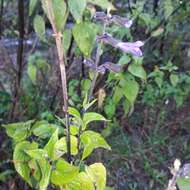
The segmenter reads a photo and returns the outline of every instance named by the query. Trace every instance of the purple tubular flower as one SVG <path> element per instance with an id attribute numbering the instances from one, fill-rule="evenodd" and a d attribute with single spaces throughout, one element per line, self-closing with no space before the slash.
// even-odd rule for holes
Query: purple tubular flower
<path id="1" fill-rule="evenodd" d="M 140 48 L 141 47 L 145 44 L 141 41 L 136 41 L 138 42 L 120 42 L 116 44 L 116 47 L 127 53 L 129 53 L 137 57 L 141 57 L 143 54 Z"/>
<path id="2" fill-rule="evenodd" d="M 123 52 L 132 54 L 133 56 L 140 57 L 142 56 L 142 52 L 140 48 L 140 47 L 144 45 L 145 44 L 141 41 L 131 42 L 123 42 L 118 40 L 114 38 L 110 35 L 106 33 L 106 34 L 101 35 L 103 36 L 98 36 L 97 40 L 100 41 L 105 42 L 103 43 L 109 44 L 114 47 L 117 48 L 121 49 Z"/>

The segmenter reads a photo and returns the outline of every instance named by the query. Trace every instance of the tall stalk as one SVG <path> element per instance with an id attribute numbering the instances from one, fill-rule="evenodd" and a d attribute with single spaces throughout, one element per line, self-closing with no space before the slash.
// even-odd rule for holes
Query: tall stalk
<path id="1" fill-rule="evenodd" d="M 24 4 L 24 0 L 18 0 L 18 24 L 19 36 L 18 41 L 17 58 L 17 77 L 15 82 L 16 82 L 14 93 L 14 97 L 13 106 L 10 115 L 10 119 L 12 119 L 14 120 L 16 115 L 15 114 L 16 109 L 17 109 L 19 98 L 21 82 L 23 71 L 23 61 L 24 45 L 25 25 L 25 18 L 24 11 L 25 9 Z"/>
<path id="2" fill-rule="evenodd" d="M 4 7 L 4 0 L 1 0 L 0 13 L 0 40 L 2 36 L 3 26 L 3 21 Z"/>
<path id="3" fill-rule="evenodd" d="M 71 148 L 70 131 L 70 125 L 68 109 L 68 99 L 67 84 L 66 69 L 65 67 L 66 63 L 66 59 L 64 55 L 64 49 L 62 43 L 62 36 L 61 31 L 60 31 L 56 28 L 54 14 L 52 6 L 52 0 L 48 0 L 47 2 L 48 4 L 48 8 L 47 12 L 54 34 L 56 45 L 58 57 L 60 70 L 62 86 L 62 91 L 64 103 L 63 106 L 63 110 L 65 117 L 66 134 L 67 152 L 67 158 L 68 162 L 71 162 Z M 67 12 L 66 14 L 66 18 L 68 16 Z"/>

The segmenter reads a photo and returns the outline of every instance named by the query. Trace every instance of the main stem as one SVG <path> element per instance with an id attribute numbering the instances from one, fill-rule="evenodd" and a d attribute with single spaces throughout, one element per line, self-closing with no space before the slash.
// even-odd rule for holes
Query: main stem
<path id="1" fill-rule="evenodd" d="M 62 45 L 61 32 L 60 34 L 59 32 L 55 34 L 56 44 L 58 54 L 60 70 L 61 74 L 62 88 L 63 97 L 64 101 L 63 111 L 65 114 L 66 124 L 65 122 L 66 127 L 67 147 L 67 156 L 68 162 L 71 162 L 71 149 L 70 132 L 70 124 L 69 120 L 68 105 L 68 101 L 67 84 L 66 71 L 65 66 L 64 53 Z"/>
<path id="2" fill-rule="evenodd" d="M 50 0 L 46 2 L 48 6 L 47 12 L 50 22 L 51 23 L 55 38 L 57 50 L 59 62 L 61 77 L 62 86 L 62 90 L 64 102 L 63 111 L 65 115 L 66 136 L 67 152 L 67 159 L 70 164 L 71 162 L 71 148 L 70 131 L 70 125 L 68 109 L 68 100 L 67 85 L 66 68 L 65 70 L 66 61 L 67 61 L 64 54 L 64 49 L 62 45 L 62 36 L 61 31 L 59 31 L 56 27 L 54 15 L 54 12 L 52 6 L 52 1 Z M 66 18 L 68 15 L 69 14 L 66 14 Z"/>
<path id="3" fill-rule="evenodd" d="M 3 26 L 3 21 L 4 7 L 4 0 L 1 0 L 0 14 L 0 40 L 2 36 Z"/>

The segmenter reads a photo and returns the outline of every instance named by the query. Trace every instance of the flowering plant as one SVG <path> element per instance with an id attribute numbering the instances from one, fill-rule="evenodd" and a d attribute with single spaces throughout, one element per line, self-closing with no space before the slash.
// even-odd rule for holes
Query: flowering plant
<path id="1" fill-rule="evenodd" d="M 50 183 L 62 190 L 104 190 L 106 186 L 106 170 L 102 163 L 96 163 L 89 166 L 86 164 L 85 159 L 90 156 L 94 149 L 99 148 L 111 149 L 103 137 L 98 133 L 88 129 L 89 124 L 95 121 L 102 121 L 107 122 L 107 119 L 98 113 L 89 111 L 92 105 L 97 101 L 93 99 L 93 94 L 98 74 L 104 74 L 107 70 L 118 73 L 122 70 L 122 66 L 109 62 L 99 65 L 102 53 L 102 48 L 103 44 L 108 44 L 134 56 L 142 56 L 141 46 L 143 46 L 143 42 L 138 41 L 133 43 L 129 42 L 123 42 L 112 37 L 106 30 L 112 24 L 128 28 L 132 25 L 132 21 L 119 16 L 110 14 L 110 10 L 114 8 L 112 4 L 106 0 L 102 2 L 98 0 L 68 0 L 67 2 L 63 0 L 41 0 L 42 7 L 51 25 L 56 46 L 60 70 L 62 87 L 64 119 L 58 117 L 56 124 L 52 124 L 45 121 L 39 121 L 33 120 L 5 125 L 7 133 L 13 140 L 15 145 L 14 150 L 13 157 L 15 168 L 20 175 L 31 187 L 45 190 Z M 94 74 L 91 86 L 84 100 L 80 111 L 75 108 L 69 106 L 68 100 L 66 66 L 69 60 L 66 55 L 70 42 L 63 41 L 69 36 L 70 33 L 74 38 L 75 42 L 84 56 L 84 64 L 89 66 L 93 71 Z M 87 22 L 83 20 L 83 14 L 88 4 L 93 4 L 104 8 L 108 8 L 107 13 L 101 12 L 95 12 L 92 16 L 94 21 L 100 22 L 104 25 L 99 33 L 96 26 L 93 22 Z M 34 20 L 34 27 L 40 39 L 45 42 L 45 22 L 42 16 L 37 15 Z M 76 22 L 71 31 L 66 28 L 65 23 L 71 13 Z M 93 50 L 95 42 L 97 42 L 96 56 L 95 59 L 90 58 Z M 31 0 L 32 5 L 37 1 Z"/>

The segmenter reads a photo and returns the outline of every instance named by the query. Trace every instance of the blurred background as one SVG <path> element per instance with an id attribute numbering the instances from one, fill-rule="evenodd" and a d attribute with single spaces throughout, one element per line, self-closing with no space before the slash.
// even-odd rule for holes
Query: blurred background
<path id="1" fill-rule="evenodd" d="M 116 80 L 118 76 L 112 73 L 107 73 L 99 78 L 97 82 L 94 95 L 98 100 L 98 106 L 93 108 L 107 117 L 112 122 L 95 126 L 112 146 L 112 151 L 97 150 L 89 161 L 93 160 L 105 163 L 108 173 L 108 185 L 117 190 L 161 190 L 165 189 L 171 176 L 169 167 L 173 165 L 174 159 L 179 158 L 184 164 L 190 160 L 190 0 L 113 0 L 112 2 L 117 9 L 113 13 L 133 20 L 133 26 L 129 29 L 111 26 L 108 31 L 117 38 L 127 41 L 141 40 L 145 42 L 143 49 L 143 58 L 135 59 L 112 48 L 105 46 L 105 53 L 101 60 L 101 64 L 107 60 L 123 65 L 123 75 L 133 75 L 136 83 L 129 88 L 137 90 L 132 96 L 135 97 L 133 106 L 129 106 L 129 100 L 121 95 L 121 90 Z M 0 0 L 0 124 L 37 119 L 43 119 L 53 122 L 55 115 L 62 116 L 61 105 L 62 100 L 60 79 L 55 46 L 51 33 L 51 27 L 46 22 L 46 39 L 40 40 L 34 31 L 33 20 L 36 14 L 43 14 L 40 3 L 32 7 L 29 0 Z M 67 53 L 69 58 L 69 63 L 67 67 L 70 105 L 80 108 L 81 104 L 81 98 L 89 88 L 90 82 L 88 74 L 88 68 L 82 64 L 82 56 L 71 36 L 71 43 Z M 0 190 L 11 190 L 30 189 L 20 178 L 16 173 L 12 161 L 12 146 L 11 141 L 7 136 L 4 129 L 0 126 Z M 130 67 L 131 63 L 143 64 L 139 74 L 134 68 Z M 72 16 L 67 24 L 67 28 L 72 28 Z M 84 15 L 84 17 L 88 17 L 88 9 Z"/>

